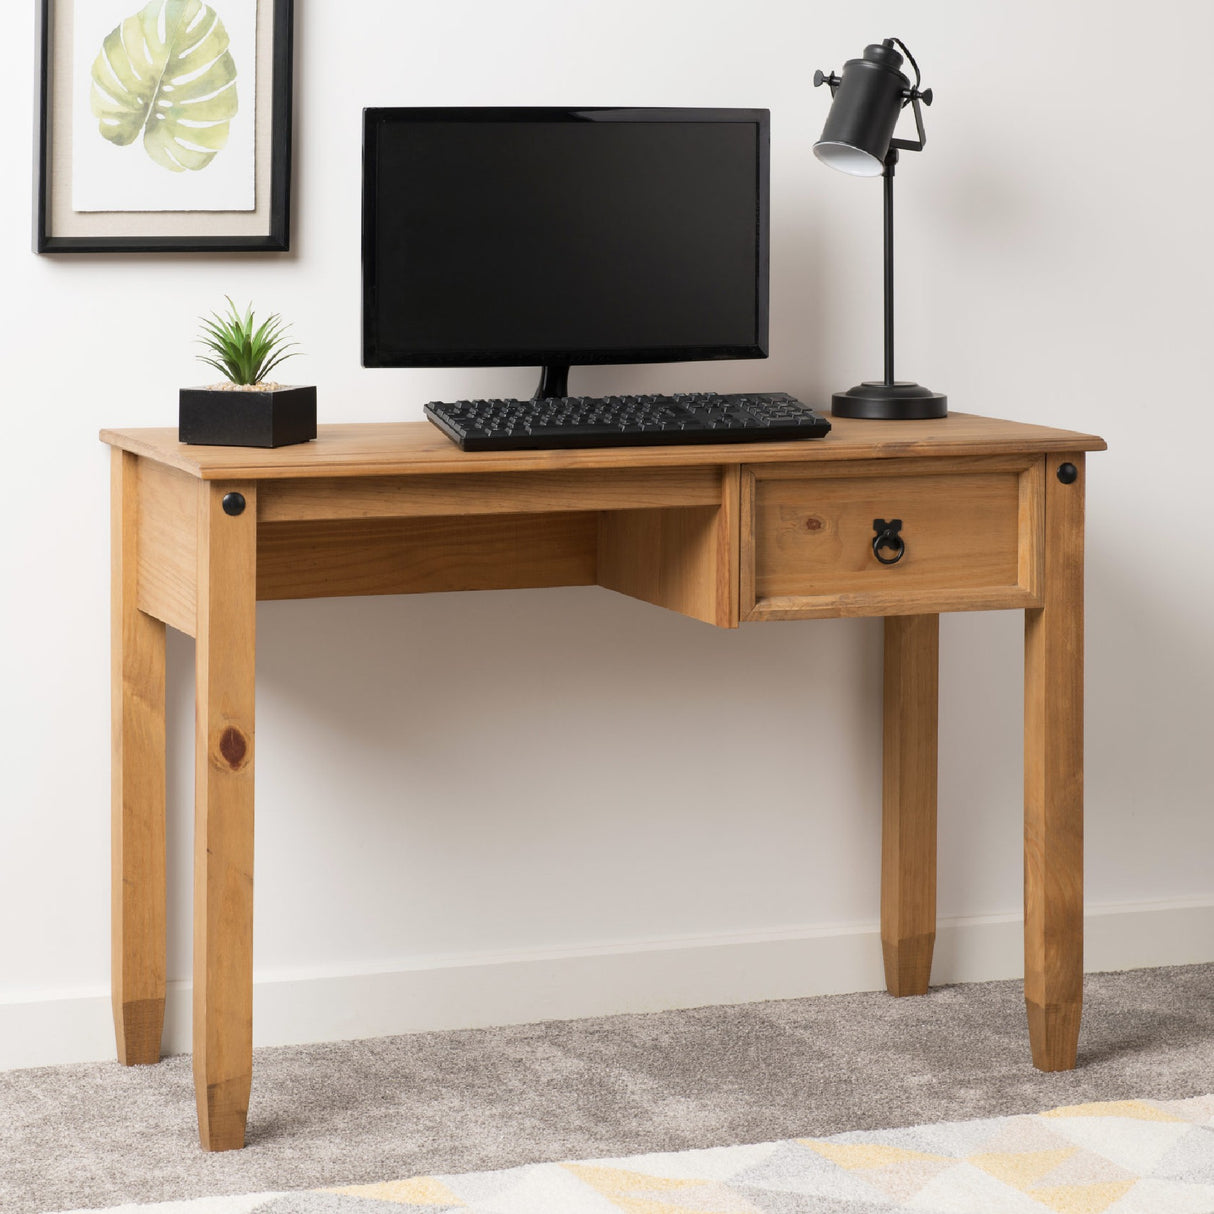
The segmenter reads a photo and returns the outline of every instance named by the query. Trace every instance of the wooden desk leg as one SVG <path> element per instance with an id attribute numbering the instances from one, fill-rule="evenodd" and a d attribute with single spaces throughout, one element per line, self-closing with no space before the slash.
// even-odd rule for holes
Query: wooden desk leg
<path id="1" fill-rule="evenodd" d="M 193 994 L 193 1064 L 201 1146 L 210 1151 L 243 1147 L 252 1068 L 252 977 L 255 599 L 256 595 L 256 485 L 203 482 L 199 485 L 196 668 L 196 767 Z M 223 509 L 224 494 L 243 494 L 243 512 L 232 516 Z"/>
<path id="2" fill-rule="evenodd" d="M 112 878 L 111 883 L 112 999 L 118 1059 L 125 1064 L 147 1064 L 159 1061 L 166 994 L 165 713 L 165 625 L 137 609 L 138 459 L 114 447 L 111 459 L 111 518 Z"/>
<path id="3" fill-rule="evenodd" d="M 936 871 L 938 660 L 939 616 L 934 614 L 885 618 L 883 769 L 883 813 L 881 931 L 887 989 L 893 995 L 922 995 L 928 990 L 936 927 Z"/>
<path id="4" fill-rule="evenodd" d="M 1075 1066 L 1082 1002 L 1083 930 L 1083 579 L 1084 459 L 1082 453 L 1047 457 L 1045 478 L 1043 608 L 1026 611 L 1025 680 L 1025 990 L 1033 1064 L 1043 1071 L 1067 1070 Z M 1072 484 L 1061 483 L 1056 472 L 1065 462 L 1074 465 L 1079 477 Z"/>

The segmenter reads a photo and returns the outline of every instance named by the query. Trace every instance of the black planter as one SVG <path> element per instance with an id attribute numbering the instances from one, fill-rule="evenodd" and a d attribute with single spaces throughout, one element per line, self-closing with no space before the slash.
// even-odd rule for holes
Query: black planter
<path id="1" fill-rule="evenodd" d="M 179 409 L 179 441 L 192 444 L 261 447 L 276 447 L 308 441 L 316 437 L 316 386 L 304 386 L 263 391 L 202 388 L 184 388 L 180 390 Z"/>

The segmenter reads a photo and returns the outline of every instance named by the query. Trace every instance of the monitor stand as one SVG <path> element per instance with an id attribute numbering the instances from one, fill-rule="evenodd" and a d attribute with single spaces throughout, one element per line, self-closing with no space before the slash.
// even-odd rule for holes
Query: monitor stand
<path id="1" fill-rule="evenodd" d="M 570 368 L 567 364 L 544 365 L 541 369 L 540 382 L 531 400 L 539 400 L 564 397 L 568 396 L 568 376 Z"/>

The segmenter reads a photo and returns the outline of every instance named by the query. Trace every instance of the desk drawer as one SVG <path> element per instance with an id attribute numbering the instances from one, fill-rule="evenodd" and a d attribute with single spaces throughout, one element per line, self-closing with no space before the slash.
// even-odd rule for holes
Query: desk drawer
<path id="1" fill-rule="evenodd" d="M 1043 460 L 1039 456 L 971 458 L 916 458 L 794 465 L 759 465 L 743 468 L 741 491 L 742 541 L 742 619 L 768 619 L 910 614 L 1039 605 Z M 873 549 L 876 520 L 900 520 L 901 556 L 897 545 L 881 548 L 882 564 Z"/>

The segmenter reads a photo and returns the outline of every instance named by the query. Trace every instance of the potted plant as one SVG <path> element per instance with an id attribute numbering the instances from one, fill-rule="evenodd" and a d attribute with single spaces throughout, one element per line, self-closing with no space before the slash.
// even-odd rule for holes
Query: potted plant
<path id="1" fill-rule="evenodd" d="M 287 339 L 287 326 L 276 313 L 258 325 L 250 303 L 243 316 L 228 296 L 229 313 L 199 318 L 202 325 L 199 341 L 210 352 L 196 357 L 223 373 L 227 381 L 209 387 L 180 389 L 179 407 L 179 441 L 194 444 L 275 447 L 307 441 L 316 437 L 316 387 L 287 387 L 267 380 L 269 373 L 285 359 L 295 355 L 291 348 L 299 343 Z"/>

